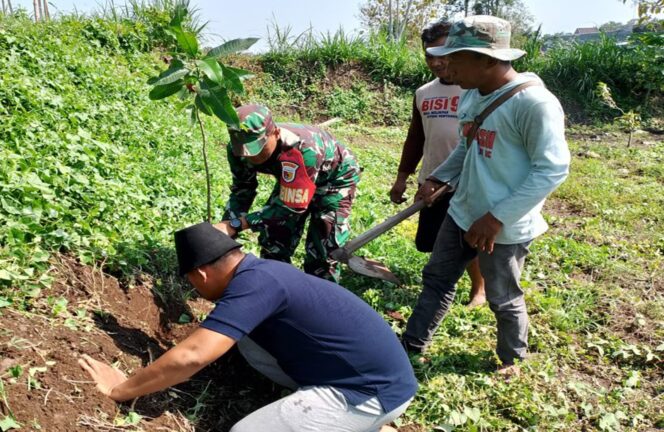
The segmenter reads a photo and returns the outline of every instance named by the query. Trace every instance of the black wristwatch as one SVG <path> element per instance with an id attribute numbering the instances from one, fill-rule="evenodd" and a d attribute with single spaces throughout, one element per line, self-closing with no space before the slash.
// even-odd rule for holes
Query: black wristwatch
<path id="1" fill-rule="evenodd" d="M 239 233 L 242 229 L 242 223 L 241 219 L 237 218 L 232 218 L 234 219 L 230 219 L 229 222 L 230 227 L 234 229 L 235 231 Z"/>

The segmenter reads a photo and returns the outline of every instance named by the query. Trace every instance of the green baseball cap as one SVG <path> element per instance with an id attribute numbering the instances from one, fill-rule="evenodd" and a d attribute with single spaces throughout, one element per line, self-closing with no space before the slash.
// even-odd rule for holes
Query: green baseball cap
<path id="1" fill-rule="evenodd" d="M 510 48 L 511 26 L 508 21 L 492 16 L 478 15 L 467 17 L 453 24 L 446 42 L 443 46 L 428 48 L 427 53 L 436 56 L 445 56 L 460 51 L 475 51 L 500 60 L 509 61 L 515 60 L 526 54 L 524 50 Z"/>
<path id="2" fill-rule="evenodd" d="M 239 128 L 228 126 L 228 130 L 230 137 L 232 147 L 232 151 L 235 156 L 244 157 L 255 156 L 260 153 L 267 141 L 267 136 L 275 129 L 276 125 L 274 124 L 270 110 L 265 106 L 253 104 L 240 106 L 237 110 L 238 116 L 240 121 Z"/>

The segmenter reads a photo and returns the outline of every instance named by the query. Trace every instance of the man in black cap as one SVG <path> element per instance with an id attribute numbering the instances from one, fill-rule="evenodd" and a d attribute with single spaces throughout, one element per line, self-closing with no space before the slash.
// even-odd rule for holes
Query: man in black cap
<path id="1" fill-rule="evenodd" d="M 293 389 L 293 393 L 254 412 L 236 424 L 230 432 L 281 431 L 388 431 L 393 429 L 385 426 L 404 412 L 416 392 L 417 384 L 410 363 L 397 338 L 387 323 L 369 306 L 353 294 L 335 283 L 308 275 L 287 264 L 243 254 L 238 243 L 208 223 L 202 223 L 174 233 L 181 275 L 185 275 L 203 298 L 215 302 L 216 306 L 197 330 L 150 365 L 127 378 L 121 371 L 85 355 L 78 363 L 93 377 L 99 391 L 117 401 L 129 400 L 182 382 L 224 354 L 236 343 L 243 355 L 252 366 L 276 382 Z"/>

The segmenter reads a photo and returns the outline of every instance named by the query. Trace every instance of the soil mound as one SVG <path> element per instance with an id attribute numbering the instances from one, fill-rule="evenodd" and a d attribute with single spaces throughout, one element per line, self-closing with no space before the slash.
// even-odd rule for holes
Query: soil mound
<path id="1" fill-rule="evenodd" d="M 39 430 L 53 432 L 96 430 L 104 431 L 129 430 L 158 431 L 224 431 L 250 412 L 279 397 L 281 390 L 248 366 L 235 349 L 187 382 L 163 392 L 118 405 L 97 392 L 87 376 L 76 363 L 82 353 L 112 363 L 127 373 L 152 361 L 174 344 L 183 339 L 196 327 L 197 323 L 178 324 L 178 318 L 184 313 L 193 318 L 207 312 L 211 305 L 200 299 L 189 301 L 185 304 L 165 304 L 152 288 L 149 277 L 136 285 L 124 288 L 115 278 L 64 255 L 55 260 L 53 270 L 57 281 L 37 306 L 40 310 L 25 312 L 4 308 L 0 317 L 0 370 L 6 379 L 3 394 L 11 412 L 23 430 Z M 3 417 L 9 414 L 7 406 L 0 404 Z"/>

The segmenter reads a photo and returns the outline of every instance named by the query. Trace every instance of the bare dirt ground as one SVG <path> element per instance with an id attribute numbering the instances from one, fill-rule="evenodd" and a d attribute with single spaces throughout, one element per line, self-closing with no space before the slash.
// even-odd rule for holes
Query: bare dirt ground
<path id="1" fill-rule="evenodd" d="M 62 255 L 52 263 L 56 282 L 35 305 L 36 310 L 21 312 L 4 307 L 0 316 L 0 370 L 6 384 L 0 390 L 0 418 L 12 413 L 24 431 L 226 431 L 237 421 L 252 411 L 280 397 L 284 391 L 252 370 L 235 350 L 204 370 L 188 382 L 163 392 L 119 405 L 99 394 L 76 362 L 82 353 L 113 363 L 126 372 L 148 364 L 188 334 L 198 324 L 177 324 L 182 313 L 194 318 L 209 309 L 210 305 L 202 300 L 193 300 L 183 304 L 166 304 L 155 294 L 149 277 L 132 286 L 122 286 L 117 279 Z M 622 302 L 602 307 L 620 309 L 621 319 L 612 320 L 611 329 L 624 340 L 650 343 L 654 329 L 650 321 L 637 325 L 639 313 L 647 317 L 648 312 L 639 305 Z M 547 202 L 546 212 L 554 217 L 552 231 L 572 232 L 588 214 L 582 208 L 576 208 L 561 200 L 552 199 Z M 607 387 L 620 378 L 615 368 L 579 364 L 579 380 Z M 661 293 L 663 279 L 660 275 L 644 279 L 643 284 L 614 282 L 620 287 L 644 290 L 644 299 L 650 293 Z M 656 388 L 661 382 L 661 367 L 642 372 L 644 389 L 638 395 L 659 393 Z M 598 140 L 594 134 L 576 133 L 571 139 Z M 423 427 L 411 425 L 400 428 L 401 432 L 425 432 Z M 635 141 L 633 146 L 648 146 L 653 136 Z M 612 145 L 624 145 L 621 135 L 612 141 Z"/>
<path id="2" fill-rule="evenodd" d="M 251 412 L 282 396 L 286 390 L 274 384 L 249 367 L 235 348 L 187 382 L 165 391 L 118 405 L 96 391 L 89 377 L 76 362 L 83 353 L 114 364 L 126 373 L 148 364 L 158 358 L 167 349 L 183 339 L 196 327 L 197 323 L 178 324 L 178 319 L 185 313 L 192 318 L 207 312 L 213 305 L 201 299 L 190 300 L 185 304 L 164 304 L 152 289 L 150 279 L 129 287 L 122 287 L 117 279 L 63 255 L 54 262 L 53 271 L 56 281 L 34 313 L 3 309 L 0 318 L 0 371 L 21 370 L 17 377 L 8 379 L 4 389 L 6 403 L 23 430 L 57 432 L 82 431 L 227 431 L 237 421 Z M 404 432 L 423 432 L 416 425 L 400 429 Z M 10 414 L 0 402 L 0 418 Z M 62 306 L 62 299 L 67 299 L 65 311 Z"/>
<path id="3" fill-rule="evenodd" d="M 225 431 L 246 414 L 279 397 L 281 390 L 252 370 L 234 350 L 196 376 L 190 381 L 167 391 L 119 405 L 99 394 L 76 362 L 82 353 L 116 364 L 126 372 L 147 364 L 189 333 L 197 324 L 173 324 L 185 310 L 194 316 L 210 307 L 202 300 L 191 301 L 186 305 L 161 305 L 148 284 L 122 288 L 116 279 L 64 256 L 54 267 L 57 281 L 48 294 L 51 299 L 67 299 L 67 312 L 60 312 L 52 318 L 5 309 L 0 317 L 0 371 L 22 369 L 21 374 L 3 389 L 11 411 L 24 430 L 39 430 L 53 432 L 97 430 L 104 431 L 127 430 L 162 431 Z M 136 425 L 130 425 L 138 419 L 131 411 L 142 416 Z M 44 307 L 54 307 L 45 301 Z"/>

